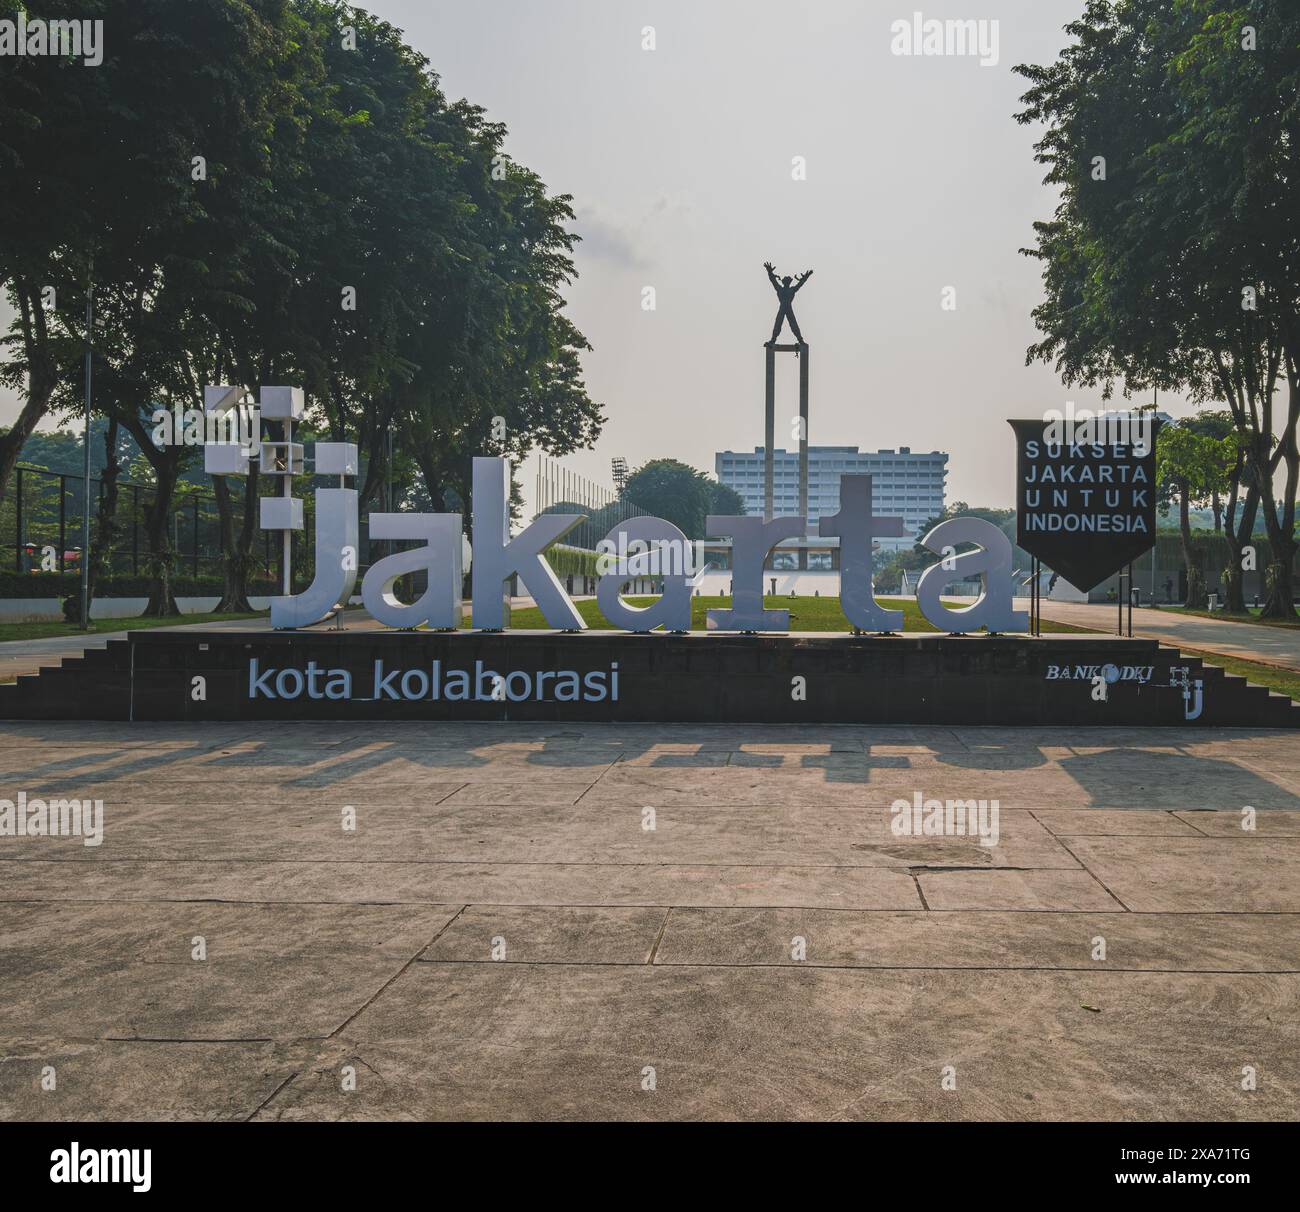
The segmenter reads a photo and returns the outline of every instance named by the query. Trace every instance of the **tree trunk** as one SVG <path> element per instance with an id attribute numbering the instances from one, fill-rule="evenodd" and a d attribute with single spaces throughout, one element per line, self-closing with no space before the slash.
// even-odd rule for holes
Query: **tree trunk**
<path id="1" fill-rule="evenodd" d="M 1264 519 L 1271 552 L 1271 562 L 1265 570 L 1266 595 L 1260 614 L 1261 618 L 1292 620 L 1296 619 L 1292 570 L 1297 550 L 1297 545 L 1292 530 L 1279 525 L 1275 509 L 1265 508 Z"/>
<path id="2" fill-rule="evenodd" d="M 57 381 L 57 375 L 48 355 L 49 342 L 43 308 L 34 291 L 21 281 L 13 283 L 18 306 L 18 318 L 22 331 L 27 364 L 28 380 L 24 405 L 8 432 L 0 436 L 0 500 L 4 500 L 8 484 L 25 442 L 47 412 Z"/>
<path id="3" fill-rule="evenodd" d="M 26 404 L 10 429 L 0 437 L 0 500 L 4 499 L 9 481 L 20 456 L 23 445 L 47 410 L 52 387 L 40 393 L 29 393 Z"/>
<path id="4" fill-rule="evenodd" d="M 1244 598 L 1243 557 L 1245 547 L 1250 543 L 1258 508 L 1258 492 L 1253 486 L 1248 488 L 1239 522 L 1235 514 L 1235 495 L 1230 503 L 1224 530 L 1230 550 L 1230 562 L 1224 571 L 1225 604 L 1227 612 L 1242 614 L 1247 613 Z"/>
<path id="5" fill-rule="evenodd" d="M 154 498 L 144 509 L 146 535 L 150 550 L 145 562 L 147 573 L 151 581 L 148 602 L 140 617 L 172 617 L 180 614 L 173 590 L 173 578 L 176 555 L 170 535 L 171 509 L 179 476 L 184 448 L 177 446 L 161 448 L 154 445 L 151 434 L 137 414 L 124 417 L 122 422 L 148 460 L 155 477 Z"/>
<path id="6" fill-rule="evenodd" d="M 1270 535 L 1270 543 L 1275 557 L 1265 571 L 1266 597 L 1260 612 L 1260 618 L 1293 620 L 1297 617 L 1294 605 L 1294 590 L 1292 567 L 1297 548 L 1295 540 L 1279 538 L 1276 542 Z"/>
<path id="7" fill-rule="evenodd" d="M 1297 445 L 1297 423 L 1300 418 L 1300 371 L 1293 354 L 1288 354 L 1288 377 L 1289 398 L 1286 429 L 1280 441 L 1280 454 L 1286 468 L 1285 483 L 1280 511 L 1270 494 L 1263 515 L 1272 553 L 1272 562 L 1266 572 L 1267 595 L 1260 617 L 1293 620 L 1297 617 L 1294 605 L 1293 567 L 1298 546 L 1295 535 L 1295 510 L 1297 490 L 1300 486 L 1300 449 Z"/>
<path id="8" fill-rule="evenodd" d="M 1208 603 L 1204 575 L 1199 562 L 1199 553 L 1196 549 L 1191 533 L 1190 524 L 1190 487 L 1184 483 L 1180 488 L 1180 500 L 1179 511 L 1180 533 L 1187 583 L 1187 595 L 1183 606 L 1189 609 L 1205 609 Z"/>
<path id="9" fill-rule="evenodd" d="M 213 476 L 214 489 L 217 501 L 223 558 L 223 594 L 216 608 L 216 613 L 251 613 L 253 609 L 248 599 L 248 584 L 253 562 L 251 550 L 251 528 L 246 524 L 257 508 L 256 495 L 257 470 L 251 468 L 245 484 L 245 501 L 244 518 L 237 533 L 227 477 Z M 251 508 L 247 500 L 251 486 L 253 499 Z"/>
<path id="10" fill-rule="evenodd" d="M 177 481 L 177 467 L 169 460 L 160 467 L 155 465 L 157 478 L 153 502 L 145 508 L 146 533 L 150 550 L 147 563 L 151 580 L 149 599 L 141 617 L 172 617 L 180 614 L 172 586 L 176 555 L 172 544 L 170 531 L 171 507 Z"/>
<path id="11" fill-rule="evenodd" d="M 92 549 L 93 554 L 88 563 L 87 613 L 91 611 L 98 582 L 102 573 L 108 570 L 111 551 L 117 537 L 118 480 L 121 471 L 117 456 L 118 421 L 111 417 L 104 436 L 106 460 L 101 482 Z M 63 605 L 64 616 L 69 622 L 82 623 L 80 589 L 65 599 Z"/>
<path id="12" fill-rule="evenodd" d="M 1280 456 L 1285 458 L 1288 472 L 1281 511 L 1274 486 L 1274 472 L 1267 434 L 1258 436 L 1247 452 L 1254 482 L 1259 486 L 1264 524 L 1271 552 L 1270 563 L 1264 568 L 1265 596 L 1260 617 L 1293 620 L 1296 616 L 1292 600 L 1293 596 L 1291 569 L 1296 550 L 1293 531 L 1296 464 L 1294 418 L 1288 415 L 1288 427 L 1281 440 Z M 1294 385 L 1290 396 L 1293 408 L 1296 402 Z"/>

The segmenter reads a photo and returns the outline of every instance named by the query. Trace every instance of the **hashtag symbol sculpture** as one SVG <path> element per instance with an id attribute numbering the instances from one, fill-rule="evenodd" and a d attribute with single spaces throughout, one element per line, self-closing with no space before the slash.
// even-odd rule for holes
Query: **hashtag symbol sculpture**
<path id="1" fill-rule="evenodd" d="M 256 457 L 261 474 L 281 478 L 281 493 L 259 500 L 260 528 L 282 533 L 282 596 L 271 600 L 272 627 L 280 630 L 308 626 L 340 611 L 352 594 L 357 572 L 357 490 L 343 487 L 343 477 L 357 475 L 358 453 L 355 443 L 315 443 L 314 474 L 340 476 L 339 487 L 317 489 L 316 577 L 304 594 L 292 595 L 292 532 L 304 528 L 303 500 L 293 496 L 293 476 L 306 474 L 304 446 L 293 440 L 293 426 L 304 418 L 305 400 L 303 389 L 286 386 L 262 386 L 259 390 L 257 431 L 253 442 L 228 441 L 205 443 L 203 464 L 208 475 L 247 475 Z M 224 414 L 241 407 L 246 389 L 229 385 L 209 385 L 204 388 L 205 414 Z M 260 419 L 280 422 L 283 439 L 271 442 L 260 437 Z"/>

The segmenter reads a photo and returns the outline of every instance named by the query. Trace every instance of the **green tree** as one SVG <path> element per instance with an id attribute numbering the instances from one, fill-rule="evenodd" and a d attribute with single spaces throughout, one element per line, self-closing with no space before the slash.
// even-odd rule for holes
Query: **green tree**
<path id="1" fill-rule="evenodd" d="M 262 215 L 255 196 L 268 188 L 267 167 L 275 124 L 295 117 L 284 88 L 288 57 L 296 53 L 287 0 L 196 0 L 181 6 L 165 0 L 95 0 L 79 16 L 104 20 L 107 31 L 103 64 L 95 69 L 45 58 L 22 66 L 36 81 L 27 95 L 7 75 L 0 77 L 0 106 L 10 91 L 28 103 L 9 154 L 19 167 L 17 196 L 39 212 L 41 197 L 75 199 L 51 204 L 52 224 L 27 251 L 0 247 L 0 272 L 45 248 L 58 303 L 45 314 L 46 352 L 33 340 L 12 341 L 3 375 L 38 384 L 46 358 L 54 368 L 54 385 L 44 402 L 68 413 L 80 410 L 85 291 L 93 285 L 97 320 L 94 367 L 96 408 L 131 434 L 149 462 L 156 486 L 145 518 L 152 586 L 147 613 L 173 614 L 171 517 L 176 483 L 195 458 L 195 448 L 153 445 L 151 413 L 158 406 L 201 407 L 203 383 L 222 380 L 228 361 L 219 319 L 222 309 L 248 306 L 237 294 L 242 275 L 265 252 L 257 243 Z M 44 140 L 49 153 L 27 146 Z M 112 518 L 103 518 L 107 542 Z"/>
<path id="2" fill-rule="evenodd" d="M 72 58 L 6 55 L 0 63 L 0 285 L 14 311 L 13 322 L 0 344 L 0 381 L 21 395 L 22 405 L 15 423 L 0 438 L 0 500 L 4 497 L 22 447 L 49 410 L 60 377 L 60 346 L 70 338 L 59 322 L 60 314 L 83 301 L 92 243 L 107 217 L 95 177 L 113 172 L 114 149 L 104 146 L 88 115 L 97 114 L 108 98 L 101 73 Z M 32 19 L 68 16 L 55 5 L 37 0 L 20 5 L 12 0 L 0 0 L 0 19 L 15 21 L 21 7 Z M 103 18 L 105 4 L 89 0 L 76 15 L 88 19 Z M 127 203 L 142 203 L 138 195 Z"/>
<path id="3" fill-rule="evenodd" d="M 436 508 L 468 499 L 471 456 L 493 449 L 522 458 L 536 443 L 560 454 L 594 440 L 603 418 L 583 386 L 580 361 L 586 342 L 563 313 L 562 288 L 572 277 L 569 199 L 549 195 L 539 177 L 503 157 L 504 130 L 466 102 L 448 103 L 432 70 L 392 26 L 336 0 L 89 0 L 78 16 L 103 18 L 111 33 L 100 69 L 55 60 L 8 60 L 0 81 L 0 154 L 8 192 L 0 191 L 0 280 L 18 309 L 0 366 L 0 377 L 27 395 L 20 421 L 0 441 L 0 493 L 21 443 L 49 408 L 78 409 L 85 295 L 92 278 L 101 327 L 95 338 L 95 406 L 137 440 L 155 482 L 146 524 L 152 585 L 148 613 L 173 613 L 171 519 L 178 484 L 198 472 L 195 448 L 154 445 L 152 414 L 157 407 L 200 408 L 205 383 L 305 385 L 314 423 L 333 440 L 358 442 L 362 455 L 361 498 L 366 503 L 391 479 L 388 434 L 395 431 Z M 225 610 L 246 607 L 256 521 L 257 476 L 239 486 L 218 479 L 215 489 L 226 560 Z M 42 308 L 43 283 L 57 287 L 57 308 Z"/>
<path id="4" fill-rule="evenodd" d="M 1046 299 L 1033 313 L 1043 337 L 1027 356 L 1053 362 L 1066 383 L 1102 384 L 1106 396 L 1118 385 L 1125 394 L 1152 387 L 1185 392 L 1198 402 L 1225 401 L 1240 440 L 1246 501 L 1232 536 L 1235 551 L 1248 541 L 1258 507 L 1275 557 L 1265 615 L 1293 618 L 1291 568 L 1296 550 L 1295 499 L 1300 467 L 1296 430 L 1300 415 L 1300 252 L 1294 220 L 1300 149 L 1300 10 L 1288 0 L 1250 0 L 1230 7 L 1216 0 L 1092 0 L 1066 31 L 1073 41 L 1050 66 L 1016 68 L 1031 81 L 1018 120 L 1045 124 L 1036 152 L 1062 197 L 1052 220 L 1035 224 L 1036 246 L 1026 251 L 1043 262 Z"/>
<path id="5" fill-rule="evenodd" d="M 722 516 L 743 516 L 746 512 L 744 500 L 740 493 L 728 485 L 715 481 L 708 481 L 710 488 L 710 497 L 707 513 Z"/>
<path id="6" fill-rule="evenodd" d="M 878 589 L 882 591 L 898 591 L 902 574 L 907 573 L 913 585 L 920 574 L 936 562 L 936 554 L 921 541 L 931 531 L 942 522 L 957 517 L 974 517 L 990 522 L 1001 530 L 1014 545 L 1016 526 L 1015 510 L 1001 508 L 972 506 L 962 500 L 948 506 L 939 514 L 929 519 L 918 528 L 915 542 L 912 547 L 894 550 L 882 549 L 874 554 L 873 567 Z M 976 550 L 976 544 L 964 543 L 956 547 L 957 552 Z"/>
<path id="7" fill-rule="evenodd" d="M 660 459 L 647 462 L 628 476 L 621 497 L 648 514 L 670 521 L 692 540 L 708 537 L 705 532 L 705 520 L 711 510 L 718 484 L 694 468 L 675 459 Z M 743 508 L 734 511 L 743 514 Z"/>
<path id="8" fill-rule="evenodd" d="M 1212 422 L 1198 426 L 1194 417 L 1184 423 L 1163 426 L 1158 434 L 1156 446 L 1156 470 L 1159 489 L 1163 495 L 1177 495 L 1179 510 L 1179 527 L 1187 579 L 1186 607 L 1203 610 L 1207 603 L 1207 588 L 1202 569 L 1201 547 L 1193 537 L 1190 524 L 1190 509 L 1209 506 L 1217 495 L 1228 491 L 1230 475 L 1236 460 L 1237 446 L 1235 435 L 1214 436 Z M 1237 591 L 1240 596 L 1239 565 Z"/>
<path id="9" fill-rule="evenodd" d="M 943 521 L 958 517 L 973 517 L 990 522 L 1005 531 L 1010 524 L 1010 534 L 1014 537 L 1016 515 L 1014 510 L 1002 508 L 972 506 L 962 500 L 948 506 L 938 515 L 925 522 L 918 530 L 915 550 L 932 558 L 934 554 L 920 540 Z M 973 549 L 974 545 L 963 544 L 961 550 Z"/>
<path id="10" fill-rule="evenodd" d="M 324 196 L 331 205 L 306 209 L 304 257 L 315 271 L 290 296 L 290 320 L 305 382 L 331 437 L 358 441 L 366 468 L 360 496 L 369 501 L 388 476 L 388 433 L 421 471 L 428 497 L 437 509 L 469 499 L 472 457 L 492 450 L 521 461 L 536 445 L 560 455 L 595 441 L 604 418 L 583 385 L 580 357 L 589 345 L 563 313 L 562 289 L 573 277 L 570 199 L 549 194 L 540 178 L 504 155 L 505 128 L 468 102 L 448 102 L 428 61 L 404 44 L 399 31 L 363 12 L 328 0 L 296 0 L 322 48 L 325 77 L 313 96 L 312 131 L 301 188 L 309 200 Z M 356 309 L 340 308 L 340 293 L 355 289 Z M 355 49 L 340 35 L 345 24 L 356 29 Z"/>

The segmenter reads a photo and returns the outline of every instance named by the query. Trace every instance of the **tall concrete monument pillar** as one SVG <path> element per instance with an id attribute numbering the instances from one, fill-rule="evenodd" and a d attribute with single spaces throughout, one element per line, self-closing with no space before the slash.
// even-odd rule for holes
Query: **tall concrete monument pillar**
<path id="1" fill-rule="evenodd" d="M 794 344 L 777 344 L 770 342 L 765 344 L 765 449 L 764 472 L 764 521 L 771 521 L 774 509 L 775 386 L 776 353 L 794 353 L 799 361 L 799 515 L 806 518 L 808 509 L 808 408 L 810 346 L 805 342 Z"/>
<path id="2" fill-rule="evenodd" d="M 809 478 L 808 451 L 809 399 L 808 401 L 810 352 L 808 343 L 801 343 L 801 348 L 796 354 L 799 361 L 799 407 L 800 415 L 799 438 L 799 515 L 806 520 L 808 516 Z M 801 551 L 800 568 L 806 568 L 806 551 Z"/>
<path id="3" fill-rule="evenodd" d="M 774 410 L 775 388 L 775 346 L 770 342 L 765 345 L 765 417 L 764 440 L 764 509 L 763 518 L 765 522 L 772 520 L 774 509 Z"/>

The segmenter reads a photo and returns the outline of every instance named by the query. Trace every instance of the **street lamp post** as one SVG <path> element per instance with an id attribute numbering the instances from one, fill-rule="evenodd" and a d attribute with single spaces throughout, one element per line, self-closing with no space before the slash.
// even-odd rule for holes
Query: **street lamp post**
<path id="1" fill-rule="evenodd" d="M 87 285 L 84 366 L 84 446 L 83 511 L 80 596 L 81 604 L 80 619 L 82 631 L 90 629 L 89 609 L 90 523 L 91 469 L 91 429 L 93 322 L 93 263 Z"/>

